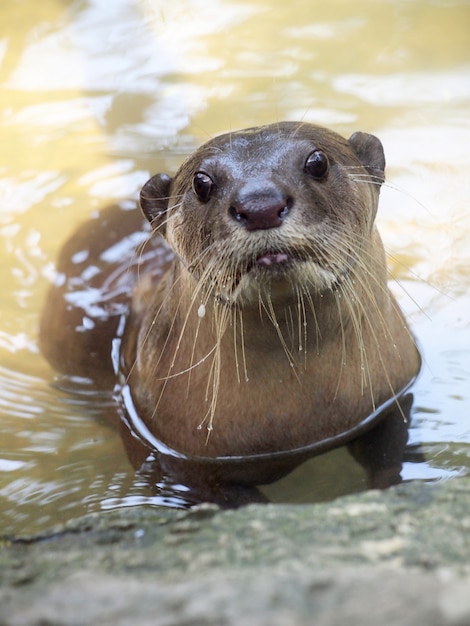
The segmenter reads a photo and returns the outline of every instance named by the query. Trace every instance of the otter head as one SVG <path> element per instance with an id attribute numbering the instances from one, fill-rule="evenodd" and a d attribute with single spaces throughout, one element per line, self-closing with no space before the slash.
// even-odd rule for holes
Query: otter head
<path id="1" fill-rule="evenodd" d="M 327 129 L 304 123 L 285 122 L 221 135 L 206 143 L 186 160 L 173 178 L 165 174 L 157 174 L 146 183 L 141 192 L 141 208 L 152 226 L 164 236 L 184 266 L 198 281 L 202 280 L 213 295 L 226 302 L 241 303 L 259 299 L 260 291 L 267 290 L 276 297 L 291 297 L 299 287 L 310 293 L 330 289 L 352 271 L 360 256 L 360 251 L 370 239 L 378 203 L 379 190 L 384 178 L 385 161 L 382 145 L 375 136 L 357 132 L 347 140 Z"/>

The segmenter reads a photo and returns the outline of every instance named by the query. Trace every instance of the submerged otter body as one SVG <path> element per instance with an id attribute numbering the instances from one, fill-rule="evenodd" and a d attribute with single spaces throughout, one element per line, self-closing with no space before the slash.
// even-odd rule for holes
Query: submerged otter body
<path id="1" fill-rule="evenodd" d="M 41 342 L 43 352 L 57 369 L 111 389 L 117 377 L 126 397 L 153 437 L 184 456 L 208 460 L 221 457 L 255 459 L 307 449 L 296 461 L 287 460 L 283 472 L 313 452 L 354 437 L 380 408 L 392 406 L 420 369 L 420 357 L 404 319 L 387 286 L 385 253 L 374 223 L 386 163 L 379 139 L 360 132 L 346 140 L 329 130 L 308 124 L 287 122 L 223 135 L 208 142 L 186 160 L 173 178 L 161 173 L 155 176 L 141 190 L 141 208 L 151 227 L 150 239 L 137 209 L 98 217 L 79 231 L 64 248 L 58 266 L 60 280 L 51 291 L 42 319 Z M 255 466 L 249 480 L 260 478 Z"/>
<path id="2" fill-rule="evenodd" d="M 385 253 L 374 223 L 385 165 L 381 142 L 371 135 L 356 133 L 347 141 L 330 130 L 302 123 L 284 123 L 226 134 L 209 141 L 186 160 L 173 179 L 164 174 L 155 175 L 142 189 L 141 206 L 156 236 L 164 236 L 175 257 L 163 280 L 139 280 L 134 291 L 121 347 L 121 367 L 138 414 L 157 438 L 183 454 L 211 457 L 266 454 L 299 448 L 351 431 L 380 406 L 399 395 L 418 371 L 421 359 L 402 315 L 387 287 Z"/>

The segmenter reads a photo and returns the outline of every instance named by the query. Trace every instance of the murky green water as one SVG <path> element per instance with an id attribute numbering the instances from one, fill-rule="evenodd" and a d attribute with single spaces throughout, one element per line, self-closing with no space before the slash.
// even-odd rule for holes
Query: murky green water
<path id="1" fill-rule="evenodd" d="M 383 190 L 379 220 L 395 282 L 393 288 L 422 346 L 425 359 L 424 371 L 414 389 L 415 401 L 410 439 L 402 474 L 403 479 L 437 480 L 470 473 L 470 178 L 470 2 L 462 0 L 422 0 L 301 2 L 220 0 L 167 2 L 160 0 L 8 0 L 0 6 L 0 242 L 0 524 L 3 532 L 34 531 L 86 512 L 138 503 L 178 504 L 174 493 L 153 493 L 129 464 L 118 433 L 103 418 L 93 399 L 69 397 L 53 386 L 54 374 L 36 347 L 39 314 L 60 245 L 78 223 L 114 200 L 133 199 L 151 172 L 174 171 L 184 155 L 210 136 L 231 129 L 284 119 L 302 119 L 328 125 L 348 137 L 355 129 L 375 133 L 382 139 L 386 150 L 389 186 Z M 312 501 L 366 488 L 362 470 L 341 450 L 309 462 L 265 493 L 275 501 Z"/>

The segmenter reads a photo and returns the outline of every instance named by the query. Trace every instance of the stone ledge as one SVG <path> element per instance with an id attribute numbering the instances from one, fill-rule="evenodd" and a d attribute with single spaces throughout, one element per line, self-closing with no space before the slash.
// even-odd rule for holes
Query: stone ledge
<path id="1" fill-rule="evenodd" d="M 0 552 L 0 624 L 7 626 L 50 624 L 163 624 L 231 624 L 250 623 L 274 626 L 313 624 L 320 626 L 346 623 L 364 626 L 375 624 L 467 626 L 470 622 L 470 480 L 456 479 L 437 484 L 407 483 L 383 492 L 371 491 L 315 505 L 252 505 L 236 510 L 223 511 L 206 504 L 189 511 L 149 508 L 136 508 L 91 515 L 36 537 L 4 538 Z"/>

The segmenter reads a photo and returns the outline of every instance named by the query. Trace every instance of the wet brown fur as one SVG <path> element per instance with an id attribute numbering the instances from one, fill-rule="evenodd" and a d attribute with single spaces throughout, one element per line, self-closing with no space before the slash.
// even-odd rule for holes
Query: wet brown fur
<path id="1" fill-rule="evenodd" d="M 243 455 L 293 449 L 347 431 L 391 397 L 396 396 L 419 371 L 420 357 L 404 319 L 387 286 L 385 254 L 374 222 L 385 165 L 381 143 L 374 137 L 358 132 L 348 141 L 329 130 L 311 125 L 288 122 L 224 135 L 211 140 L 188 158 L 173 178 L 157 174 L 142 189 L 141 205 L 155 232 L 154 237 L 163 236 L 176 254 L 172 265 L 161 281 L 139 279 L 134 293 L 122 345 L 122 369 L 139 414 L 156 437 L 183 453 L 207 456 Z M 288 214 L 280 227 L 249 231 L 237 222 L 231 213 L 235 193 L 255 194 L 265 186 L 277 188 L 291 200 Z M 327 154 L 330 168 L 325 180 L 315 180 L 304 169 L 306 158 L 316 148 Z M 201 204 L 190 185 L 196 171 L 210 173 L 216 188 L 210 200 Z M 256 262 L 262 255 L 288 253 L 291 262 L 267 269 Z"/>

